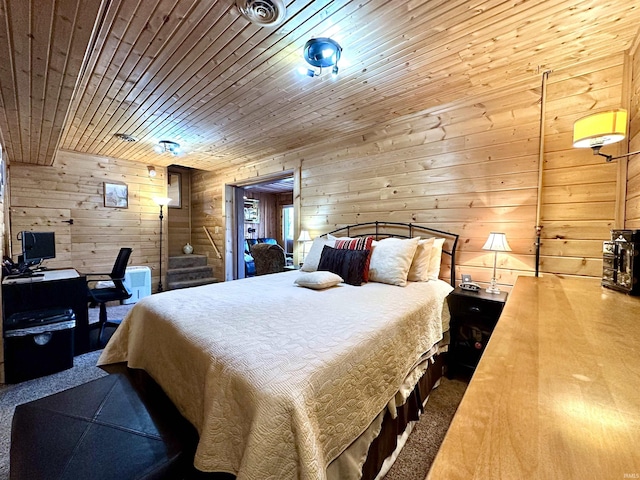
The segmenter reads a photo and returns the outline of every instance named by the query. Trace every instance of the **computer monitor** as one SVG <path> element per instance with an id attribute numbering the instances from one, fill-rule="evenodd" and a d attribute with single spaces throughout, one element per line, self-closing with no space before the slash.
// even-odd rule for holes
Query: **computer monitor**
<path id="1" fill-rule="evenodd" d="M 55 258 L 55 236 L 54 232 L 44 232 L 22 231 L 21 234 L 22 243 L 23 261 L 26 266 L 38 264 L 43 260 L 48 259 Z"/>

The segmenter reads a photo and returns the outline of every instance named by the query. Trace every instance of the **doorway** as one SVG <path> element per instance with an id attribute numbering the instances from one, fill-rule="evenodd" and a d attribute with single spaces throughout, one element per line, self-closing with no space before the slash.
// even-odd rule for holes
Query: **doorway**
<path id="1" fill-rule="evenodd" d="M 226 270 L 226 280 L 245 278 L 254 274 L 251 264 L 250 243 L 266 241 L 277 243 L 286 253 L 288 262 L 293 262 L 294 237 L 298 217 L 294 199 L 294 191 L 299 191 L 299 176 L 290 171 L 266 178 L 255 179 L 250 183 L 227 185 L 225 190 L 227 211 L 226 216 L 226 243 L 231 248 L 227 251 Z"/>

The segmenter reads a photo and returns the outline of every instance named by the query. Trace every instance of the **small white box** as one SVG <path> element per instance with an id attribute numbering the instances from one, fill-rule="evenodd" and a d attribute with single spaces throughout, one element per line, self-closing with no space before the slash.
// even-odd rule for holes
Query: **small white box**
<path id="1" fill-rule="evenodd" d="M 124 304 L 131 304 L 135 303 L 143 297 L 151 295 L 151 269 L 146 266 L 132 266 L 126 268 L 124 283 L 132 293 L 132 297 L 121 302 Z"/>

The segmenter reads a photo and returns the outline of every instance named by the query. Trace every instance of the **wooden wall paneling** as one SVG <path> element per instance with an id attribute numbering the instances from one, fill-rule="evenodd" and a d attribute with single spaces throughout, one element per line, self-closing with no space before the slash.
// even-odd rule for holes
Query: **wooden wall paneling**
<path id="1" fill-rule="evenodd" d="M 52 167 L 35 166 L 18 163 L 12 164 L 11 222 L 22 229 L 55 228 L 57 248 L 62 253 L 53 260 L 47 260 L 48 265 L 60 267 L 73 267 L 82 272 L 99 272 L 110 271 L 120 247 L 127 246 L 134 248 L 129 265 L 149 265 L 152 269 L 152 281 L 154 286 L 158 282 L 159 252 L 159 207 L 151 200 L 155 196 L 166 196 L 166 172 L 158 168 L 158 176 L 153 179 L 149 178 L 146 165 L 127 161 L 63 151 L 59 151 L 56 164 Z M 105 180 L 114 182 L 126 183 L 128 187 L 128 208 L 114 208 L 104 207 L 103 196 L 103 184 Z M 75 221 L 71 226 L 63 221 L 71 218 Z M 59 229 L 66 229 L 67 233 L 58 235 Z M 46 189 L 36 188 L 40 184 L 45 185 Z M 48 208 L 55 203 L 56 209 Z M 167 240 L 166 228 L 163 233 Z M 166 269 L 166 257 L 163 263 Z"/>
<path id="2" fill-rule="evenodd" d="M 442 101 L 441 95 L 429 95 L 429 92 L 416 92 L 416 82 L 414 78 L 410 84 L 413 85 L 412 92 L 419 98 L 431 98 L 435 97 Z M 458 76 L 452 65 L 448 65 L 446 72 L 447 82 L 451 83 L 453 78 L 459 78 L 465 73 L 459 72 L 462 74 Z M 413 99 L 407 99 L 403 98 L 402 102 L 404 106 L 420 104 L 420 102 L 412 101 Z M 427 64 L 433 64 L 434 60 L 434 54 L 425 56 Z M 387 96 L 385 96 L 385 100 L 391 98 L 398 99 L 400 95 L 394 95 L 394 92 L 389 91 Z M 412 59 L 411 61 L 412 67 L 416 62 L 415 58 L 420 54 L 417 52 L 412 52 Z M 343 92 L 346 98 L 351 98 L 357 94 L 354 92 Z M 396 104 L 392 110 L 395 111 L 399 114 L 408 113 L 408 112 L 399 111 Z M 386 76 L 392 76 L 391 70 L 389 67 L 384 74 Z M 447 30 L 448 40 L 449 44 L 452 41 L 450 32 Z M 421 71 L 420 65 L 416 65 L 414 68 L 417 73 Z M 338 109 L 341 105 L 331 105 L 333 110 Z M 509 12 L 506 18 L 513 18 L 513 12 Z M 501 28 L 505 28 L 503 19 L 499 19 L 501 22 Z M 428 84 L 430 85 L 434 83 L 430 77 Z M 464 94 L 464 92 L 456 92 L 457 95 Z M 433 92 L 436 93 L 440 89 L 439 87 Z M 489 17 L 493 22 L 495 17 Z M 463 40 L 468 43 L 468 37 Z M 483 83 L 483 92 L 486 88 Z M 456 20 L 460 23 L 459 19 Z"/>
<path id="3" fill-rule="evenodd" d="M 544 239 L 567 239 L 571 238 L 584 239 L 596 239 L 600 240 L 609 236 L 609 232 L 613 227 L 613 219 L 597 221 L 589 220 L 583 221 L 573 220 L 569 222 L 565 221 L 557 221 L 551 220 L 545 221 L 544 228 Z"/>
<path id="4" fill-rule="evenodd" d="M 243 26 L 243 20 L 238 20 L 230 29 L 225 21 L 236 17 L 226 4 L 215 4 L 203 21 L 191 20 L 197 25 L 172 56 L 180 56 L 186 67 L 174 69 L 170 60 L 166 63 L 157 61 L 168 55 L 163 51 L 156 61 L 162 68 L 158 72 L 158 66 L 152 65 L 147 76 L 152 81 L 140 87 L 136 104 L 141 104 L 151 97 L 152 105 L 147 108 L 158 120 L 157 124 L 159 129 L 154 135 L 169 137 L 176 134 L 176 129 L 183 128 L 182 122 L 161 122 L 169 118 L 175 119 L 180 116 L 174 114 L 175 98 L 180 98 L 180 107 L 193 111 L 198 110 L 198 118 L 202 120 L 212 108 L 226 119 L 225 106 L 231 104 L 240 104 L 241 100 L 227 98 L 239 91 L 236 87 L 250 83 L 249 79 L 260 78 L 266 83 L 274 76 L 265 70 L 272 70 L 277 61 L 264 61 L 262 57 L 276 57 L 282 51 L 281 38 L 269 34 L 269 29 L 261 29 L 253 25 Z M 291 14 L 290 28 L 294 28 L 323 7 L 325 15 L 338 8 L 334 5 L 324 6 L 328 1 L 308 3 L 308 8 L 296 15 L 292 14 L 301 2 L 287 6 Z M 202 134 L 216 139 L 220 128 Z M 169 83 L 168 87 L 161 95 L 156 94 L 159 86 Z M 170 71 L 169 82 L 163 79 L 162 69 Z M 261 87 L 263 92 L 272 93 L 279 90 Z M 216 55 L 221 57 L 213 63 L 210 58 Z M 123 155 L 123 148 L 111 154 Z M 133 116 L 129 114 L 124 116 L 129 123 Z M 255 58 L 254 53 L 261 52 L 260 58 Z M 202 102 L 201 98 L 206 98 L 208 102 Z M 167 104 L 172 108 L 165 111 Z M 239 98 L 243 98 L 247 94 L 241 94 Z M 261 48 L 256 48 L 260 42 Z"/>
<path id="5" fill-rule="evenodd" d="M 9 192 L 10 188 L 9 181 L 9 169 L 7 165 L 8 159 L 4 156 L 2 139 L 0 135 L 0 165 L 4 167 L 2 174 L 3 187 L 0 193 L 0 244 L 3 256 L 8 255 L 10 250 L 8 238 L 11 234 L 11 230 L 8 225 L 9 213 Z M 0 383 L 4 383 L 4 342 L 0 342 Z M 3 338 L 3 322 L 0 322 L 0 334 Z M 0 304 L 2 304 L 2 290 L 0 287 Z"/>
<path id="6" fill-rule="evenodd" d="M 20 231 L 51 231 L 55 233 L 56 247 L 56 259 L 45 260 L 45 265 L 49 268 L 61 268 L 68 267 L 72 261 L 72 243 L 70 225 L 62 222 L 70 218 L 70 210 L 54 208 L 38 207 L 34 208 L 30 207 L 12 207 L 11 212 L 11 216 L 12 228 L 14 232 L 14 239 L 12 239 L 12 259 L 17 262 L 17 258 L 22 252 L 21 242 L 17 237 Z"/>
<path id="7" fill-rule="evenodd" d="M 183 248 L 187 242 L 191 243 L 191 223 L 190 212 L 191 208 L 190 195 L 190 178 L 191 172 L 189 169 L 185 169 L 174 167 L 170 167 L 167 173 L 176 173 L 180 174 L 181 186 L 181 208 L 166 208 L 168 231 L 168 252 L 169 256 L 174 256 L 183 255 Z"/>
<path id="8" fill-rule="evenodd" d="M 471 270 L 482 283 L 491 278 L 492 258 L 480 249 L 489 232 L 497 229 L 506 232 L 515 252 L 506 256 L 498 268 L 502 283 L 509 286 L 516 273 L 532 274 L 537 172 L 537 136 L 539 108 L 534 101 L 540 79 L 536 78 L 516 96 L 510 91 L 502 96 L 494 92 L 487 104 L 451 106 L 442 114 L 404 117 L 377 127 L 364 135 L 313 145 L 289 153 L 282 158 L 267 159 L 227 175 L 237 180 L 288 159 L 302 158 L 301 225 L 315 235 L 349 223 L 385 219 L 422 223 L 460 233 L 462 253 L 459 271 Z M 572 149 L 570 140 L 573 121 L 583 115 L 589 103 L 605 109 L 620 103 L 620 58 L 603 57 L 560 72 L 549 88 L 547 145 L 543 199 L 543 271 L 576 275 L 600 276 L 601 266 L 600 243 L 613 223 L 615 170 L 587 152 Z"/>
<path id="9" fill-rule="evenodd" d="M 12 161 L 46 165 L 51 165 L 78 75 L 81 71 L 85 53 L 102 2 L 79 0 L 60 1 L 44 0 L 8 0 L 3 3 L 0 12 L 0 52 L 4 61 L 0 71 L 1 97 L 0 104 L 6 108 L 0 116 L 0 129 L 7 134 L 5 148 Z"/>
<path id="10" fill-rule="evenodd" d="M 132 131 L 146 140 L 149 128 L 134 123 L 138 108 L 154 118 L 157 130 L 154 136 L 159 138 L 176 136 L 176 131 L 166 131 L 165 125 L 171 124 L 173 129 L 177 128 L 179 122 L 165 122 L 172 114 L 157 109 L 168 101 L 173 105 L 179 97 L 181 105 L 197 93 L 189 91 L 194 81 L 206 82 L 206 77 L 211 81 L 216 77 L 207 77 L 205 70 L 219 68 L 218 62 L 208 62 L 219 50 L 236 37 L 238 42 L 245 38 L 240 27 L 242 20 L 237 20 L 230 25 L 220 19 L 231 19 L 228 11 L 229 5 L 217 3 L 209 4 L 171 1 L 158 6 L 146 16 L 142 15 L 141 21 L 152 26 L 153 39 L 148 43 L 136 38 L 139 48 L 151 50 L 144 53 L 145 61 L 120 76 L 135 87 L 122 93 L 129 101 L 123 103 L 117 102 L 110 108 L 115 111 L 107 117 L 100 115 L 107 122 L 101 122 L 103 136 L 113 129 Z M 99 145 L 100 151 L 111 155 L 126 156 L 122 152 L 128 149 L 141 149 L 138 145 L 117 144 Z M 193 28 L 184 28 L 186 18 Z M 127 45 L 120 43 L 117 47 L 127 49 Z M 167 47 L 166 41 L 171 42 L 171 47 Z M 128 58 L 125 52 L 121 58 Z M 115 146 L 109 151 L 106 147 Z"/>
<path id="11" fill-rule="evenodd" d="M 218 176 L 212 173 L 194 169 L 191 174 L 191 184 L 192 244 L 195 252 L 206 255 L 210 266 L 214 269 L 214 274 L 221 282 L 225 277 L 224 259 L 225 251 L 225 228 L 223 202 L 224 204 L 224 192 Z M 202 226 L 207 228 L 223 258 L 218 258 Z"/>
<path id="12" fill-rule="evenodd" d="M 602 261 L 601 249 L 596 246 L 608 237 L 616 216 L 616 184 L 617 166 L 594 157 L 589 149 L 575 149 L 571 146 L 573 121 L 594 111 L 620 107 L 623 94 L 623 70 L 624 56 L 620 54 L 607 59 L 597 59 L 590 63 L 578 66 L 555 77 L 553 72 L 549 77 L 547 111 L 548 120 L 545 141 L 545 161 L 542 196 L 542 221 L 541 272 L 546 272 L 599 277 L 601 273 Z M 584 68 L 590 68 L 592 73 L 585 72 Z"/>
<path id="13" fill-rule="evenodd" d="M 605 182 L 599 183 L 571 185 L 563 185 L 545 186 L 542 193 L 542 200 L 546 205 L 557 204 L 565 204 L 569 199 L 575 202 L 585 203 L 586 202 L 611 202 L 611 192 L 615 190 L 616 186 L 615 182 Z"/>
<path id="14" fill-rule="evenodd" d="M 630 52 L 631 76 L 629 110 L 630 125 L 629 134 L 629 151 L 640 151 L 640 49 L 639 42 L 635 42 L 635 48 Z M 636 229 L 640 229 L 640 155 L 634 155 L 629 158 L 627 165 L 627 177 L 625 209 L 625 228 Z"/>
<path id="15" fill-rule="evenodd" d="M 144 2 L 69 0 L 63 2 L 6 0 L 1 9 L 0 51 L 7 60 L 0 68 L 0 102 L 4 108 L 0 123 L 19 162 L 49 164 L 73 89 L 77 85 L 61 145 L 69 149 L 145 162 L 153 142 L 162 137 L 178 137 L 193 148 L 182 164 L 213 171 L 248 162 L 252 163 L 296 149 L 306 150 L 310 144 L 323 144 L 328 137 L 338 142 L 371 132 L 394 119 L 460 107 L 462 102 L 483 104 L 497 91 L 506 103 L 509 91 L 537 97 L 537 87 L 529 81 L 546 68 L 557 70 L 611 55 L 633 44 L 638 27 L 636 6 L 589 0 L 514 3 L 503 0 L 481 0 L 471 9 L 465 0 L 423 2 L 371 0 L 364 1 L 290 1 L 287 21 L 275 30 L 259 28 L 240 16 L 232 2 L 196 2 L 192 0 L 159 0 Z M 338 84 L 325 78 L 310 78 L 291 73 L 300 63 L 300 48 L 309 37 L 337 34 L 347 53 Z M 476 132 L 480 125 L 502 120 L 470 117 L 468 123 L 450 121 L 449 128 Z M 126 143 L 115 140 L 112 133 L 124 130 L 141 138 L 140 142 Z M 161 160 L 165 166 L 174 162 L 166 157 Z M 82 61 L 89 44 L 89 57 Z M 535 111 L 536 99 L 529 106 Z"/>

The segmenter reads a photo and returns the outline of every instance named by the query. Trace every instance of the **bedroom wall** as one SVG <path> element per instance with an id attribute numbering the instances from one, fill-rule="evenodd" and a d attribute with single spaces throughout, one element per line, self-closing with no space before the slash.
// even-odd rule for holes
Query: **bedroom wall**
<path id="1" fill-rule="evenodd" d="M 191 243 L 191 225 L 190 210 L 191 206 L 190 199 L 190 183 L 191 169 L 184 168 L 172 167 L 167 168 L 168 172 L 179 173 L 181 182 L 180 190 L 181 204 L 180 208 L 172 207 L 166 209 L 168 232 L 168 256 L 174 256 L 182 255 L 184 246 L 187 242 Z M 174 194 L 169 192 L 170 197 Z"/>
<path id="2" fill-rule="evenodd" d="M 315 236 L 345 224 L 383 219 L 418 223 L 460 233 L 458 274 L 468 273 L 481 282 L 489 282 L 492 273 L 493 255 L 480 249 L 491 231 L 504 231 L 513 250 L 510 254 L 498 255 L 500 285 L 511 286 L 517 275 L 534 273 L 534 247 L 537 203 L 539 126 L 542 71 L 533 72 L 529 80 L 510 90 L 492 90 L 489 84 L 484 95 L 467 102 L 453 102 L 373 128 L 356 137 L 342 138 L 338 134 L 325 142 L 256 163 L 216 174 L 200 172 L 193 179 L 200 212 L 207 211 L 208 200 L 215 199 L 209 216 L 200 219 L 222 227 L 222 208 L 224 184 L 301 167 L 301 226 Z M 617 166 L 592 155 L 591 151 L 571 148 L 573 121 L 592 111 L 620 107 L 623 101 L 624 54 L 611 57 L 599 58 L 550 74 L 548 89 L 541 213 L 542 225 L 541 272 L 599 277 L 602 269 L 601 245 L 615 222 L 615 199 Z M 219 228 L 218 242 L 224 242 L 224 230 Z"/>
<path id="3" fill-rule="evenodd" d="M 130 265 L 144 265 L 152 267 L 152 287 L 158 284 L 159 248 L 159 208 L 151 199 L 156 196 L 167 197 L 166 169 L 158 166 L 155 179 L 148 176 L 147 165 L 111 158 L 59 151 L 54 166 L 48 167 L 15 163 L 11 165 L 11 188 L 10 203 L 12 232 L 31 229 L 53 231 L 56 235 L 56 259 L 45 261 L 49 268 L 73 267 L 82 272 L 107 272 L 111 270 L 120 247 L 133 247 Z M 104 181 L 128 184 L 128 208 L 104 207 L 103 186 Z M 20 252 L 20 244 L 14 240 L 13 255 L 15 259 Z M 164 249 L 163 273 L 166 268 L 166 249 Z M 73 226 L 65 222 L 73 218 Z M 167 239 L 165 226 L 163 241 Z"/>
<path id="4" fill-rule="evenodd" d="M 498 255 L 500 284 L 510 286 L 519 274 L 533 275 L 536 215 L 541 71 L 532 71 L 529 79 L 510 90 L 491 89 L 490 81 L 483 95 L 465 102 L 452 102 L 372 128 L 350 138 L 337 135 L 325 142 L 217 173 L 197 171 L 192 172 L 192 243 L 196 252 L 207 254 L 215 272 L 224 272 L 223 259 L 218 259 L 201 226 L 207 226 L 219 251 L 225 255 L 224 218 L 224 185 L 300 169 L 300 195 L 301 215 L 299 228 L 308 229 L 313 236 L 350 223 L 380 219 L 411 221 L 460 233 L 459 273 L 468 273 L 481 282 L 489 282 L 494 256 L 480 249 L 490 231 L 505 231 L 514 252 Z M 572 122 L 592 111 L 625 106 L 625 55 L 594 59 L 549 75 L 542 197 L 542 243 L 541 272 L 599 277 L 601 269 L 601 243 L 615 223 L 617 163 L 606 163 L 589 151 L 571 148 Z M 54 227 L 67 246 L 62 248 L 58 262 L 84 270 L 111 267 L 114 250 L 112 236 L 104 236 L 105 227 L 110 229 L 118 242 L 132 242 L 135 251 L 132 264 L 151 265 L 157 283 L 158 249 L 158 212 L 150 197 L 166 194 L 166 171 L 154 179 L 148 178 L 146 165 L 61 151 L 54 167 L 14 165 L 11 200 L 14 231 L 30 225 Z M 102 180 L 122 180 L 130 185 L 129 209 L 105 209 L 102 205 Z M 629 161 L 627 225 L 638 224 L 637 207 L 638 159 Z M 637 102 L 638 79 L 626 95 Z M 633 143 L 638 143 L 637 120 L 632 121 Z M 72 217 L 76 222 L 72 228 L 59 222 Z M 638 71 L 636 54 L 633 64 Z"/>
<path id="5" fill-rule="evenodd" d="M 2 144 L 0 144 L 0 244 L 2 247 L 3 256 L 6 255 L 7 249 L 8 223 L 4 220 L 9 218 L 6 211 L 8 207 L 8 202 L 6 201 L 8 189 L 8 182 L 6 176 L 7 171 L 6 166 L 7 159 L 3 158 L 3 151 Z M 0 383 L 4 383 L 4 342 L 0 342 Z M 0 322 L 0 338 L 2 338 L 3 330 L 3 322 Z M 0 304 L 2 304 L 2 289 L 0 289 Z"/>
<path id="6" fill-rule="evenodd" d="M 631 94 L 629 112 L 630 122 L 629 147 L 629 151 L 640 151 L 640 41 L 637 41 L 635 45 L 630 52 L 632 73 L 630 90 Z M 626 193 L 626 228 L 633 229 L 640 229 L 640 155 L 636 155 L 629 158 L 628 165 L 628 175 Z"/>
<path id="7" fill-rule="evenodd" d="M 257 199 L 259 202 L 258 207 L 260 223 L 245 223 L 245 238 L 265 238 L 270 237 L 279 239 L 279 235 L 278 201 L 277 195 L 270 193 L 246 191 L 246 197 L 249 199 Z M 248 228 L 255 229 L 254 233 L 249 233 Z"/>

